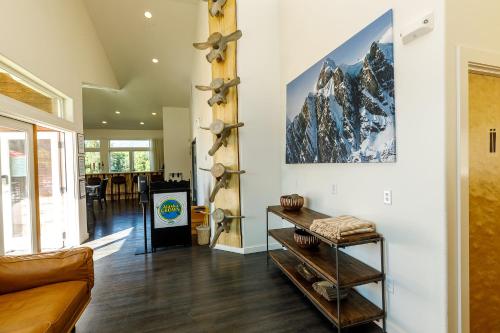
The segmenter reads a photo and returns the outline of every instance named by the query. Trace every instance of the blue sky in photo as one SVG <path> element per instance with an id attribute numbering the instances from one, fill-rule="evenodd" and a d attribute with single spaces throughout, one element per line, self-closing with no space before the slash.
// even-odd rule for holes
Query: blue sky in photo
<path id="1" fill-rule="evenodd" d="M 384 14 L 340 46 L 320 60 L 306 71 L 287 85 L 287 120 L 292 121 L 295 116 L 300 113 L 305 100 L 309 93 L 314 91 L 324 60 L 328 58 L 333 59 L 337 65 L 350 65 L 361 61 L 368 52 L 371 45 L 374 41 L 379 41 L 382 37 L 386 38 L 386 33 L 390 29 L 392 33 L 393 20 L 392 9 Z M 392 35 L 390 41 L 392 44 Z"/>

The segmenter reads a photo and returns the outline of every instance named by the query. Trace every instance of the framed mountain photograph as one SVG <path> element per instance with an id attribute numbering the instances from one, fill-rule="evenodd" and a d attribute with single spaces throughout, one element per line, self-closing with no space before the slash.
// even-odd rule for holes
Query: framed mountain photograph
<path id="1" fill-rule="evenodd" d="M 396 156 L 394 73 L 393 38 L 393 14 L 390 10 L 311 67 L 287 85 L 286 144 L 286 164 L 311 163 L 372 163 L 396 162 Z"/>

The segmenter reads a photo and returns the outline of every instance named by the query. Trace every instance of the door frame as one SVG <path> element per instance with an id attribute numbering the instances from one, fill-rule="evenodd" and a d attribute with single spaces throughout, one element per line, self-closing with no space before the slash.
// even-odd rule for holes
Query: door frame
<path id="1" fill-rule="evenodd" d="M 28 178 L 30 203 L 31 241 L 31 252 L 35 253 L 39 251 L 39 243 L 38 236 L 39 232 L 37 200 L 37 190 L 35 184 L 37 183 L 36 166 L 36 146 L 33 125 L 28 123 L 13 119 L 8 117 L 0 116 L 0 125 L 16 130 L 25 131 L 26 133 L 26 139 L 29 153 L 26 156 L 28 167 L 27 174 Z M 2 235 L 0 250 L 2 250 L 2 255 L 4 250 L 3 219 L 0 225 L 2 230 L 1 237 Z"/>
<path id="2" fill-rule="evenodd" d="M 456 181 L 457 185 L 456 202 L 456 224 L 449 232 L 457 238 L 449 244 L 458 246 L 454 249 L 450 249 L 450 253 L 455 253 L 456 260 L 450 260 L 449 273 L 450 285 L 457 285 L 456 296 L 448 299 L 456 299 L 457 321 L 458 332 L 465 333 L 470 333 L 470 311 L 469 288 L 469 73 L 477 73 L 500 77 L 500 53 L 481 50 L 464 47 L 459 47 L 457 56 L 457 130 L 457 164 Z M 449 307 L 454 306 L 449 303 Z"/>

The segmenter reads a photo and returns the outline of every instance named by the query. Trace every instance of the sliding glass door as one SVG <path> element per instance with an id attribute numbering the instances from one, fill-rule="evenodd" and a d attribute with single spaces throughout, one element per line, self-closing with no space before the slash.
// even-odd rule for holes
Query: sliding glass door
<path id="1" fill-rule="evenodd" d="M 39 191 L 40 225 L 40 246 L 42 251 L 47 251 L 60 249 L 65 246 L 66 232 L 66 221 L 65 214 L 70 212 L 65 212 L 66 178 L 64 133 L 51 129 L 37 126 L 36 132 L 37 144 L 37 164 Z"/>
<path id="2" fill-rule="evenodd" d="M 0 205 L 0 254 L 15 254 L 32 253 L 35 248 L 36 239 L 35 222 L 34 182 L 33 139 L 33 126 L 29 124 L 2 117 L 0 117 L 0 174 L 1 178 Z"/>

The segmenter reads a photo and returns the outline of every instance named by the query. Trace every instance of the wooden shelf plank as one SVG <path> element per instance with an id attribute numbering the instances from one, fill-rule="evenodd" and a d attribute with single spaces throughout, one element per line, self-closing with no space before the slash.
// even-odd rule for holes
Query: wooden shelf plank
<path id="1" fill-rule="evenodd" d="M 315 219 L 324 219 L 330 217 L 330 216 L 317 212 L 305 207 L 298 211 L 286 211 L 280 206 L 269 206 L 268 211 L 284 219 L 302 229 L 306 230 L 311 234 L 319 238 L 324 242 L 331 246 L 335 246 L 344 247 L 381 241 L 383 236 L 375 232 L 359 234 L 347 236 L 339 240 L 331 240 L 310 230 L 310 227 Z"/>
<path id="2" fill-rule="evenodd" d="M 302 262 L 306 264 L 325 279 L 337 285 L 336 276 L 336 260 L 335 253 L 331 248 L 324 244 L 320 244 L 319 248 L 313 249 L 303 249 L 298 246 L 293 238 L 294 228 L 269 230 L 269 235 L 276 239 L 280 243 L 287 248 Z M 379 271 L 351 256 L 339 250 L 339 258 L 340 264 L 339 277 L 340 287 L 345 288 L 383 280 L 383 274 Z"/>
<path id="3" fill-rule="evenodd" d="M 303 279 L 295 269 L 295 267 L 299 262 L 290 254 L 283 250 L 275 250 L 268 253 L 272 259 L 282 271 L 304 294 L 330 321 L 338 327 L 344 328 L 357 325 L 373 323 L 373 321 L 381 319 L 384 317 L 383 311 L 358 293 L 355 289 L 351 289 L 347 298 L 341 301 L 341 307 L 340 324 L 337 314 L 337 305 L 336 301 L 329 302 L 314 291 L 312 284 Z M 381 328 L 378 332 L 382 332 Z"/>

